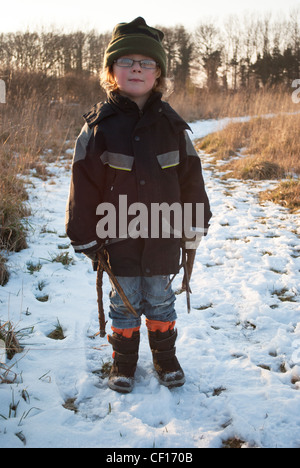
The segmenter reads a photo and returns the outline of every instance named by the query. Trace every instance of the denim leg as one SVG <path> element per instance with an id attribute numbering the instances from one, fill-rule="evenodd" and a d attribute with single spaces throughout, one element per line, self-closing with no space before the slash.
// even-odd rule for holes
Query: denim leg
<path id="1" fill-rule="evenodd" d="M 111 318 L 113 327 L 121 329 L 135 328 L 141 325 L 141 316 L 143 312 L 141 282 L 141 277 L 117 277 L 118 281 L 129 301 L 138 314 L 138 317 L 133 316 L 127 309 L 113 284 L 111 282 L 112 289 L 110 293 L 110 306 L 109 317 Z"/>
<path id="2" fill-rule="evenodd" d="M 175 309 L 175 303 L 176 297 L 170 285 L 166 291 L 165 289 L 169 281 L 169 276 L 154 276 L 152 277 L 142 277 L 142 288 L 144 303 L 144 315 L 150 320 L 155 320 L 165 322 L 171 322 L 176 320 L 177 316 Z"/>

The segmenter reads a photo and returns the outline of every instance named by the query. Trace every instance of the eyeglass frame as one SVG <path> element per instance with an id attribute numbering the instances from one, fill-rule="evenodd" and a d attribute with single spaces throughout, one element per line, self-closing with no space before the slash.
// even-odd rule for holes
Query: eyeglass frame
<path id="1" fill-rule="evenodd" d="M 135 60 L 128 58 L 126 58 L 125 59 L 132 62 L 131 65 L 120 65 L 118 62 L 118 60 L 125 60 L 123 58 L 119 58 L 115 60 L 114 60 L 113 64 L 114 63 L 121 68 L 132 68 L 134 65 L 134 63 L 139 63 L 140 67 L 143 69 L 153 70 L 159 67 L 159 63 L 158 63 L 154 60 L 149 59 Z M 155 63 L 155 67 L 148 68 L 144 66 L 142 66 L 142 62 L 146 62 L 146 61 Z"/>

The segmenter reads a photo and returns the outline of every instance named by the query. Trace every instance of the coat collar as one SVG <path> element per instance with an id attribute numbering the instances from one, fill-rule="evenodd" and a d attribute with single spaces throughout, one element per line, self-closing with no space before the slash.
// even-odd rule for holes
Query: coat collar
<path id="1" fill-rule="evenodd" d="M 134 112 L 138 114 L 138 115 L 145 114 L 153 105 L 161 103 L 162 94 L 157 92 L 151 94 L 146 102 L 142 111 L 139 108 L 135 102 L 128 98 L 116 92 L 112 92 L 108 97 L 108 101 L 112 106 L 121 110 L 125 112 Z"/>
<path id="2" fill-rule="evenodd" d="M 83 115 L 83 117 L 87 123 L 90 128 L 94 127 L 96 125 L 102 120 L 105 118 L 114 114 L 116 114 L 116 111 L 110 106 L 108 102 L 100 102 L 96 104 L 95 104 L 89 112 Z"/>
<path id="3" fill-rule="evenodd" d="M 151 95 L 146 103 L 142 112 L 142 114 L 135 102 L 115 92 L 110 94 L 107 101 L 95 104 L 91 110 L 83 116 L 90 128 L 94 127 L 104 119 L 110 116 L 115 115 L 122 111 L 130 114 L 135 113 L 140 116 L 139 126 L 149 125 L 159 117 L 165 116 L 169 121 L 175 133 L 185 130 L 191 130 L 188 125 L 175 111 L 168 103 L 161 100 L 162 96 L 160 92 L 156 92 Z"/>

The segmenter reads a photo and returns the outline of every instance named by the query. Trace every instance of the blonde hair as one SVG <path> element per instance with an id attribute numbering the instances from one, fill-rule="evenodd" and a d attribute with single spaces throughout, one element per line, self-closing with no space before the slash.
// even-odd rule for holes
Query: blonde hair
<path id="1" fill-rule="evenodd" d="M 111 92 L 118 91 L 118 86 L 114 76 L 113 69 L 113 65 L 103 68 L 100 72 L 100 84 L 107 94 L 110 94 Z M 170 78 L 163 77 L 160 75 L 156 80 L 153 88 L 153 92 L 160 92 L 166 97 L 170 95 L 173 91 L 173 84 Z"/>

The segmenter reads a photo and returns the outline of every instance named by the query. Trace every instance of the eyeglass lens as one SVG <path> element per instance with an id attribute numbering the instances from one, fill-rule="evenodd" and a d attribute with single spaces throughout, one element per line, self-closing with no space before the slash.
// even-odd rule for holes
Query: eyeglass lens
<path id="1" fill-rule="evenodd" d="M 143 68 L 152 69 L 156 68 L 157 64 L 155 61 L 151 60 L 143 59 L 145 60 L 135 60 L 127 58 L 120 58 L 122 59 L 117 59 L 115 62 L 118 66 L 123 67 L 131 67 L 135 64 L 133 63 L 139 63 L 142 69 Z"/>

